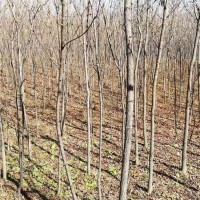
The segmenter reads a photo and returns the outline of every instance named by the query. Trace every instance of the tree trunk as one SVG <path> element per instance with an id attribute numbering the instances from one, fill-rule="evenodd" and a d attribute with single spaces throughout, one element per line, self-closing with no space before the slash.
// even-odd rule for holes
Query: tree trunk
<path id="1" fill-rule="evenodd" d="M 4 135 L 3 128 L 3 124 L 1 114 L 1 109 L 0 112 L 0 128 L 1 140 L 1 144 L 2 158 L 2 162 L 3 178 L 5 180 L 7 180 L 7 172 L 6 157 L 6 153 Z"/>
<path id="2" fill-rule="evenodd" d="M 84 51 L 84 61 L 86 85 L 87 97 L 87 133 L 88 131 L 87 140 L 87 174 L 90 174 L 91 162 L 91 124 L 90 107 L 90 92 L 89 79 L 89 75 L 88 58 L 87 36 L 85 33 L 83 37 Z M 84 0 L 84 8 L 83 25 L 83 30 L 86 30 L 88 26 L 87 23 L 87 9 L 86 7 L 88 3 L 88 0 Z"/>
<path id="3" fill-rule="evenodd" d="M 73 186 L 71 177 L 69 169 L 66 158 L 63 141 L 62 136 L 62 131 L 63 131 L 62 127 L 63 121 L 62 116 L 63 118 L 62 111 L 63 107 L 62 104 L 63 90 L 64 74 L 64 47 L 63 49 L 64 41 L 64 27 L 65 9 L 65 0 L 61 0 L 61 7 L 62 5 L 61 12 L 61 16 L 60 35 L 60 40 L 59 59 L 59 64 L 58 83 L 57 104 L 56 107 L 56 125 L 57 133 L 59 141 L 60 150 L 62 157 L 66 171 L 67 176 L 73 200 L 77 200 L 77 197 Z"/>
<path id="4" fill-rule="evenodd" d="M 127 69 L 127 86 L 126 84 L 127 89 L 126 110 L 126 116 L 125 137 L 125 141 L 123 154 L 122 167 L 121 173 L 120 192 L 120 200 L 126 200 L 127 198 L 128 179 L 129 169 L 130 155 L 131 147 L 131 143 L 133 128 L 133 110 L 134 102 L 133 104 L 134 98 L 133 86 L 134 82 L 133 78 L 134 76 L 134 69 L 132 53 L 132 17 L 131 19 L 132 13 L 132 9 L 131 11 L 132 5 L 132 0 L 125 0 L 124 3 L 124 20 L 126 43 L 126 49 Z"/>
<path id="5" fill-rule="evenodd" d="M 192 84 L 193 70 L 195 62 L 197 52 L 199 36 L 200 34 L 199 21 L 200 23 L 200 14 L 199 14 L 197 22 L 196 35 L 195 37 L 194 46 L 192 58 L 189 69 L 188 85 L 187 90 L 186 104 L 185 111 L 185 120 L 184 137 L 183 141 L 182 158 L 182 171 L 185 175 L 187 171 L 187 152 L 188 134 L 189 130 L 190 112 L 190 102 L 191 98 Z"/>
<path id="6" fill-rule="evenodd" d="M 143 71 L 144 69 L 143 76 L 143 129 L 144 143 L 144 147 L 147 148 L 148 146 L 147 142 L 146 125 L 146 113 L 147 107 L 146 109 L 147 99 L 147 91 L 146 93 L 147 89 L 146 87 L 147 83 L 147 57 L 148 57 L 147 53 L 148 49 L 147 50 L 148 44 L 148 39 L 149 23 L 149 0 L 147 0 L 147 5 L 146 22 L 146 32 L 144 48 L 144 67 Z"/>
<path id="7" fill-rule="evenodd" d="M 156 61 L 156 65 L 153 82 L 152 100 L 151 117 L 151 141 L 150 146 L 149 165 L 149 178 L 148 189 L 148 193 L 151 194 L 153 189 L 152 187 L 153 183 L 153 167 L 154 161 L 153 163 L 154 155 L 154 141 L 155 123 L 155 119 L 156 101 L 156 93 L 158 74 L 162 53 L 163 47 L 163 43 L 165 30 L 166 12 L 167 0 L 165 1 L 163 1 L 163 14 L 161 31 L 159 43 L 157 60 Z"/>
<path id="8" fill-rule="evenodd" d="M 199 114 L 200 112 L 200 37 L 199 39 L 198 52 L 198 70 L 197 68 L 198 72 L 197 70 L 198 76 L 198 101 L 199 105 L 198 103 L 199 107 Z"/>

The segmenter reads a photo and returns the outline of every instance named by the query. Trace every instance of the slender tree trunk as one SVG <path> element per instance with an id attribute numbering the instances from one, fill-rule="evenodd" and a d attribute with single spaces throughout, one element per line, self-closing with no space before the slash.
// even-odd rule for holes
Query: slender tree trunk
<path id="1" fill-rule="evenodd" d="M 26 128 L 25 121 L 25 107 L 24 102 L 25 104 L 24 93 L 24 78 L 23 67 L 21 51 L 21 43 L 20 32 L 18 29 L 18 53 L 19 71 L 19 87 L 20 103 L 22 114 L 22 130 L 18 130 L 19 132 L 19 154 L 20 172 L 20 180 L 18 190 L 19 199 L 21 199 L 21 190 L 23 186 L 24 167 L 24 142 L 25 126 Z M 19 126 L 18 127 L 19 129 Z"/>
<path id="2" fill-rule="evenodd" d="M 157 60 L 156 61 L 156 65 L 153 82 L 152 100 L 151 117 L 151 141 L 150 146 L 149 165 L 149 178 L 148 189 L 148 193 L 151 194 L 153 189 L 153 176 L 154 152 L 154 141 L 155 123 L 155 119 L 156 101 L 156 91 L 157 85 L 158 73 L 160 65 L 161 58 L 162 54 L 164 37 L 165 32 L 165 28 L 166 22 L 165 24 L 166 18 L 166 14 L 167 0 L 166 0 L 164 1 L 163 2 L 163 14 L 161 31 L 159 43 Z"/>
<path id="3" fill-rule="evenodd" d="M 180 92 L 179 97 L 179 109 L 181 109 L 182 95 L 182 91 L 183 77 L 182 62 L 182 52 L 180 47 L 180 58 L 179 58 L 180 72 L 179 70 L 180 75 L 179 80 L 180 78 L 179 83 L 179 94 Z"/>
<path id="4" fill-rule="evenodd" d="M 103 199 L 102 198 L 101 183 L 101 177 L 102 161 L 102 135 L 103 119 L 103 82 L 100 72 L 101 74 L 100 70 L 98 73 L 98 77 L 99 93 L 100 109 L 100 122 L 99 139 L 99 162 L 98 179 L 98 186 L 99 200 Z"/>
<path id="5" fill-rule="evenodd" d="M 63 120 L 65 119 L 62 119 L 62 109 L 63 82 L 65 77 L 64 76 L 64 51 L 63 47 L 64 43 L 64 29 L 65 23 L 64 25 L 65 11 L 65 0 L 61 0 L 61 16 L 60 35 L 60 40 L 59 59 L 59 64 L 58 83 L 57 103 L 56 110 L 56 125 L 57 133 L 59 141 L 60 150 L 61 154 L 64 164 L 66 171 L 67 176 L 71 192 L 73 200 L 77 200 L 77 197 L 73 186 L 71 177 L 69 169 L 66 158 L 63 141 L 62 136 L 63 129 L 62 128 Z"/>
<path id="6" fill-rule="evenodd" d="M 102 198 L 101 180 L 102 161 L 102 144 L 103 140 L 102 136 L 103 122 L 103 69 L 100 65 L 99 45 L 99 34 L 97 24 L 95 19 L 94 23 L 94 27 L 95 45 L 95 63 L 97 67 L 98 83 L 99 93 L 100 111 L 100 119 L 99 136 L 99 161 L 98 178 L 98 190 L 99 200 L 103 199 Z"/>
<path id="7" fill-rule="evenodd" d="M 147 82 L 147 60 L 148 56 L 147 54 L 148 48 L 147 50 L 148 46 L 148 39 L 149 23 L 149 0 L 147 0 L 147 5 L 146 22 L 146 32 L 144 48 L 144 67 L 143 71 L 144 69 L 143 76 L 143 129 L 144 143 L 144 147 L 147 148 L 148 146 L 147 141 L 146 124 L 146 114 L 147 110 L 146 106 L 147 102 L 147 96 L 146 98 L 147 94 L 147 86 L 146 88 Z"/>
<path id="8" fill-rule="evenodd" d="M 198 53 L 198 65 L 197 66 L 198 70 L 197 68 L 198 72 L 197 70 L 198 76 L 198 98 L 199 106 L 198 104 L 199 108 L 199 114 L 200 112 L 200 38 L 199 38 Z"/>
<path id="9" fill-rule="evenodd" d="M 190 112 L 190 103 L 192 87 L 192 83 L 193 71 L 194 66 L 197 52 L 199 38 L 200 32 L 199 24 L 200 20 L 200 14 L 199 14 L 197 22 L 196 35 L 195 37 L 194 46 L 192 58 L 190 65 L 189 72 L 188 82 L 187 95 L 186 99 L 185 116 L 185 120 L 184 137 L 183 142 L 182 159 L 182 171 L 185 175 L 187 171 L 187 152 L 188 136 L 189 130 Z"/>
<path id="10" fill-rule="evenodd" d="M 168 99 L 170 99 L 171 95 L 171 90 L 170 92 L 171 88 L 171 78 L 170 74 L 171 70 L 170 67 L 169 54 L 169 49 L 167 49 L 167 64 L 168 78 Z"/>
<path id="11" fill-rule="evenodd" d="M 125 107 L 125 102 L 124 95 L 125 97 L 124 92 L 124 72 L 123 65 L 121 70 L 119 70 L 120 74 L 120 78 L 121 92 L 121 97 L 122 113 L 122 152 L 123 154 L 125 139 L 125 125 L 126 121 L 125 123 L 126 118 Z"/>
<path id="12" fill-rule="evenodd" d="M 124 3 L 124 20 L 126 39 L 126 49 L 127 69 L 127 89 L 126 110 L 126 116 L 125 137 L 125 141 L 123 154 L 122 167 L 121 174 L 120 191 L 120 195 L 119 199 L 122 200 L 126 200 L 127 198 L 128 179 L 130 159 L 131 143 L 133 128 L 133 108 L 134 102 L 133 104 L 134 98 L 134 94 L 133 90 L 134 86 L 133 87 L 134 81 L 133 79 L 134 75 L 134 69 L 132 53 L 132 17 L 131 19 L 132 13 L 132 9 L 131 11 L 132 5 L 132 0 L 125 0 Z"/>
<path id="13" fill-rule="evenodd" d="M 177 63 L 175 59 L 174 68 L 174 129 L 176 137 L 177 137 L 177 86 L 176 71 L 176 67 Z"/>
<path id="14" fill-rule="evenodd" d="M 7 180 L 7 169 L 6 160 L 6 156 L 5 141 L 3 129 L 3 123 L 1 115 L 1 109 L 0 111 L 0 128 L 1 140 L 1 144 L 2 158 L 2 162 L 3 178 L 5 180 Z"/>
<path id="15" fill-rule="evenodd" d="M 140 57 L 142 46 L 142 42 L 143 38 L 140 24 L 139 15 L 138 8 L 139 10 L 139 1 L 137 0 L 137 17 L 138 27 L 139 37 L 140 35 L 138 50 L 137 55 L 135 68 L 134 73 L 134 117 L 135 135 L 135 157 L 136 165 L 140 164 L 139 163 L 138 148 L 138 103 L 139 99 L 138 94 L 138 69 Z"/>
<path id="16" fill-rule="evenodd" d="M 34 76 L 33 74 L 33 91 L 35 106 L 35 112 L 36 128 L 36 134 L 38 134 L 38 105 L 37 96 L 37 92 L 36 87 L 37 89 L 37 82 L 36 84 L 37 80 L 37 66 L 34 58 L 32 58 L 32 62 L 33 72 Z"/>
<path id="17" fill-rule="evenodd" d="M 140 29 L 140 25 L 137 26 L 139 26 L 138 30 L 139 28 L 140 37 L 139 46 L 137 56 L 135 69 L 134 74 L 134 118 L 135 134 L 135 155 L 136 165 L 140 164 L 139 163 L 138 150 L 138 68 L 140 55 L 142 47 L 142 33 Z M 139 21 L 138 22 L 139 24 Z"/>
<path id="18" fill-rule="evenodd" d="M 91 124 L 90 107 L 90 98 L 91 93 L 90 92 L 89 79 L 89 75 L 88 58 L 87 36 L 85 33 L 83 37 L 84 51 L 84 58 L 85 76 L 86 81 L 87 99 L 87 133 L 88 131 L 87 140 L 87 174 L 90 174 L 91 162 Z M 83 26 L 83 30 L 86 30 L 88 25 L 87 24 L 87 10 L 86 6 L 88 5 L 88 0 L 84 0 L 84 9 Z"/>

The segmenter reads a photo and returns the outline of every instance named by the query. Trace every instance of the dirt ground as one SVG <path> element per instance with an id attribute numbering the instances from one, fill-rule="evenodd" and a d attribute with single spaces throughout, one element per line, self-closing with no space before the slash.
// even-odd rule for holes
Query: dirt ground
<path id="1" fill-rule="evenodd" d="M 136 200 L 151 199 L 160 200 L 164 199 L 191 200 L 200 199 L 200 116 L 199 118 L 197 103 L 194 104 L 194 114 L 191 121 L 188 149 L 188 171 L 187 175 L 183 175 L 180 169 L 184 123 L 184 104 L 185 100 L 183 95 L 183 102 L 180 106 L 178 117 L 177 135 L 174 130 L 174 111 L 173 87 L 171 97 L 167 97 L 166 102 L 164 102 L 162 83 L 159 83 L 158 90 L 156 118 L 154 173 L 153 193 L 149 196 L 147 193 L 148 179 L 148 159 L 149 149 L 144 149 L 143 143 L 142 120 L 142 102 L 140 99 L 139 108 L 139 118 L 138 122 L 139 140 L 139 166 L 135 166 L 134 162 L 135 158 L 134 153 L 134 132 L 133 137 L 130 167 L 130 176 L 128 194 L 130 200 Z M 71 196 L 64 168 L 62 172 L 62 190 L 59 198 L 56 196 L 58 184 L 58 144 L 55 121 L 56 115 L 56 85 L 54 83 L 53 90 L 46 85 L 45 108 L 43 108 L 42 89 L 37 88 L 38 94 L 38 133 L 36 130 L 35 105 L 33 93 L 31 75 L 27 79 L 25 87 L 27 116 L 32 138 L 32 157 L 27 156 L 27 148 L 25 149 L 24 170 L 24 179 L 22 195 L 23 199 L 37 200 L 42 199 L 56 200 L 61 199 L 72 199 Z M 64 141 L 66 154 L 75 189 L 78 197 L 83 200 L 91 200 L 98 199 L 97 177 L 98 169 L 99 119 L 100 115 L 99 106 L 98 88 L 97 83 L 94 84 L 92 92 L 93 118 L 92 151 L 92 159 L 91 176 L 86 175 L 87 137 L 86 96 L 85 88 L 81 89 L 77 76 L 75 76 L 71 83 L 71 90 L 68 100 L 66 119 L 66 127 L 64 135 Z M 117 80 L 112 80 L 112 91 L 110 82 L 105 80 L 104 87 L 104 103 L 102 169 L 102 191 L 103 199 L 110 200 L 114 200 L 118 199 L 119 191 L 122 155 L 121 148 L 122 112 L 120 98 L 120 90 Z M 0 199 L 5 200 L 12 200 L 17 199 L 17 188 L 19 180 L 19 171 L 17 138 L 15 129 L 16 120 L 15 95 L 11 78 L 5 86 L 5 76 L 0 74 L 0 104 L 3 110 L 3 115 L 4 131 L 8 138 L 6 137 L 8 181 L 5 182 L 0 178 Z M 150 141 L 150 125 L 151 89 L 148 87 L 148 116 L 147 123 L 148 145 Z M 38 86 L 42 85 L 40 76 L 38 82 Z M 55 77 L 51 80 L 55 83 Z M 48 77 L 45 82 L 48 83 Z"/>

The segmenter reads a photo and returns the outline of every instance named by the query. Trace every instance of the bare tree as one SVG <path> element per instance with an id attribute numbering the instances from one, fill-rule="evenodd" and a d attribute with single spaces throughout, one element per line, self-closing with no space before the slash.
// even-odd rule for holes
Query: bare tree
<path id="1" fill-rule="evenodd" d="M 189 69 L 188 85 L 187 90 L 186 104 L 185 111 L 185 119 L 184 136 L 183 143 L 182 160 L 182 170 L 184 174 L 187 172 L 187 152 L 188 136 L 189 130 L 190 114 L 191 108 L 190 110 L 191 96 L 192 90 L 192 86 L 193 70 L 196 58 L 198 46 L 199 37 L 200 33 L 200 10 L 197 6 L 197 22 L 195 39 L 194 44 L 193 52 L 191 61 Z"/>
<path id="2" fill-rule="evenodd" d="M 76 194 L 74 190 L 70 173 L 66 158 L 63 141 L 62 137 L 63 131 L 62 124 L 63 126 L 63 121 L 64 121 L 62 113 L 63 107 L 62 99 L 63 97 L 63 83 L 65 78 L 64 73 L 64 55 L 65 57 L 64 50 L 64 30 L 65 26 L 64 22 L 65 16 L 65 7 L 66 3 L 65 0 L 61 0 L 61 19 L 60 30 L 59 57 L 59 66 L 58 85 L 57 99 L 56 112 L 56 126 L 59 143 L 60 150 L 63 160 L 66 171 L 67 176 L 69 183 L 70 188 L 71 190 L 72 198 L 75 200 L 77 199 Z"/>
<path id="3" fill-rule="evenodd" d="M 149 33 L 148 35 L 149 29 L 149 8 L 150 10 L 149 0 L 147 0 L 146 7 L 146 28 L 144 50 L 144 60 L 143 83 L 143 128 L 144 144 L 144 145 L 146 149 L 148 145 L 147 143 L 147 139 L 146 126 L 146 122 L 147 102 L 147 71 L 147 67 L 148 49 L 148 45 Z"/>
<path id="4" fill-rule="evenodd" d="M 6 156 L 6 152 L 5 143 L 4 134 L 3 127 L 3 123 L 1 115 L 1 109 L 0 111 L 0 129 L 1 139 L 1 143 L 2 159 L 2 163 L 3 179 L 6 180 L 7 180 L 7 171 Z"/>
<path id="5" fill-rule="evenodd" d="M 197 64 L 198 70 L 197 68 L 198 72 L 198 92 L 199 106 L 199 113 L 200 111 L 200 40 L 199 38 L 198 52 L 198 66 Z"/>
<path id="6" fill-rule="evenodd" d="M 125 135 L 125 139 L 123 155 L 122 168 L 121 172 L 120 193 L 120 200 L 124 200 L 127 199 L 128 178 L 129 172 L 130 153 L 131 149 L 131 143 L 133 128 L 133 110 L 134 90 L 133 92 L 134 85 L 133 87 L 134 81 L 133 79 L 134 75 L 134 69 L 132 53 L 132 11 L 131 13 L 132 5 L 132 0 L 125 0 L 124 3 L 124 22 L 126 38 L 126 49 L 127 69 L 127 86 L 126 112 L 126 116 Z"/>
<path id="7" fill-rule="evenodd" d="M 88 47 L 87 38 L 87 34 L 85 34 L 83 35 L 84 53 L 84 58 L 85 76 L 86 81 L 87 99 L 87 129 L 88 133 L 87 138 L 87 173 L 90 174 L 91 162 L 91 123 L 90 100 L 91 97 L 89 96 L 91 95 L 89 81 L 89 75 L 88 58 Z M 83 17 L 83 30 L 87 30 L 88 28 L 88 23 L 87 25 L 88 19 L 87 21 L 88 11 L 88 7 L 87 9 L 88 4 L 88 0 L 84 0 L 83 5 L 84 10 Z"/>
<path id="8" fill-rule="evenodd" d="M 152 99 L 151 116 L 151 142 L 150 146 L 149 163 L 149 176 L 148 189 L 148 193 L 151 194 L 153 189 L 152 184 L 153 186 L 153 176 L 154 152 L 154 142 L 155 124 L 155 119 L 156 101 L 156 96 L 157 84 L 158 74 L 160 66 L 161 59 L 163 47 L 164 37 L 165 33 L 166 19 L 167 1 L 168 0 L 162 0 L 161 3 L 163 7 L 163 11 L 162 24 L 161 31 L 158 48 L 158 54 L 156 62 L 156 66 L 154 74 L 153 83 Z"/>

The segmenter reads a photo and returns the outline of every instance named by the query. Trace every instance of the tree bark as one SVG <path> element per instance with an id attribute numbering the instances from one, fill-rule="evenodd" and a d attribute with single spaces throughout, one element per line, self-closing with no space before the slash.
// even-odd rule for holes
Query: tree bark
<path id="1" fill-rule="evenodd" d="M 132 17 L 131 19 L 132 13 L 131 9 L 132 7 L 132 0 L 125 0 L 124 3 L 124 24 L 125 28 L 126 46 L 126 57 L 127 65 L 126 63 L 127 71 L 127 83 L 126 87 L 127 91 L 126 108 L 126 116 L 125 135 L 125 139 L 123 155 L 122 166 L 121 174 L 120 191 L 120 195 L 119 199 L 122 200 L 126 200 L 127 198 L 128 178 L 129 172 L 131 144 L 132 135 L 133 129 L 133 120 L 134 92 L 133 90 L 134 86 L 133 87 L 134 81 L 133 79 L 134 75 L 134 69 L 132 53 Z"/>
<path id="2" fill-rule="evenodd" d="M 193 52 L 192 58 L 189 69 L 188 85 L 187 90 L 186 104 L 185 111 L 185 119 L 184 136 L 183 142 L 182 157 L 182 171 L 185 175 L 187 171 L 187 151 L 188 137 L 189 129 L 190 113 L 190 109 L 192 85 L 193 70 L 195 62 L 197 52 L 199 36 L 200 34 L 200 30 L 199 26 L 200 22 L 200 12 L 198 17 L 197 24 L 197 25 L 195 38 Z"/>
<path id="3" fill-rule="evenodd" d="M 147 0 L 147 5 L 146 22 L 146 32 L 144 48 L 144 67 L 143 71 L 144 69 L 143 76 L 143 129 L 144 143 L 144 147 L 147 148 L 148 146 L 147 141 L 146 124 L 146 114 L 147 110 L 146 106 L 147 102 L 147 86 L 146 88 L 147 80 L 147 62 L 148 54 L 147 56 L 148 48 L 147 50 L 148 44 L 148 39 L 149 23 L 149 0 Z"/>
<path id="4" fill-rule="evenodd" d="M 67 176 L 71 192 L 73 200 L 77 200 L 77 197 L 73 186 L 71 177 L 69 169 L 66 158 L 63 141 L 62 136 L 62 126 L 63 122 L 62 115 L 62 104 L 63 86 L 64 72 L 64 47 L 63 49 L 64 41 L 64 25 L 65 7 L 65 0 L 61 0 L 61 4 L 62 8 L 61 12 L 61 16 L 60 35 L 60 39 L 59 60 L 59 64 L 58 83 L 57 104 L 56 107 L 56 126 L 58 138 L 59 142 L 60 150 L 64 164 L 66 171 Z"/>
<path id="5" fill-rule="evenodd" d="M 148 193 L 151 194 L 153 189 L 153 167 L 154 161 L 153 163 L 154 157 L 154 141 L 155 123 L 155 119 L 156 101 L 156 95 L 157 83 L 158 75 L 160 64 L 162 53 L 163 47 L 163 43 L 165 30 L 166 12 L 167 4 L 167 0 L 164 0 L 163 3 L 163 14 L 161 31 L 159 43 L 158 50 L 158 54 L 156 62 L 156 66 L 154 74 L 153 84 L 152 99 L 151 118 L 151 141 L 150 146 L 149 165 L 149 176 L 148 189 Z"/>
<path id="6" fill-rule="evenodd" d="M 90 174 L 91 162 L 91 127 L 90 104 L 90 92 L 89 79 L 89 75 L 88 58 L 87 36 L 85 33 L 83 37 L 84 53 L 84 61 L 86 85 L 87 97 L 87 134 L 88 132 L 87 139 L 87 174 Z M 83 25 L 83 30 L 87 30 L 88 27 L 87 22 L 87 9 L 86 7 L 88 3 L 88 0 L 84 0 L 84 8 Z"/>
<path id="7" fill-rule="evenodd" d="M 1 109 L 0 111 L 0 128 L 1 140 L 1 144 L 2 158 L 2 162 L 3 178 L 5 180 L 7 180 L 7 169 L 6 160 L 6 156 L 5 141 L 3 129 L 3 124 L 1 114 Z"/>

